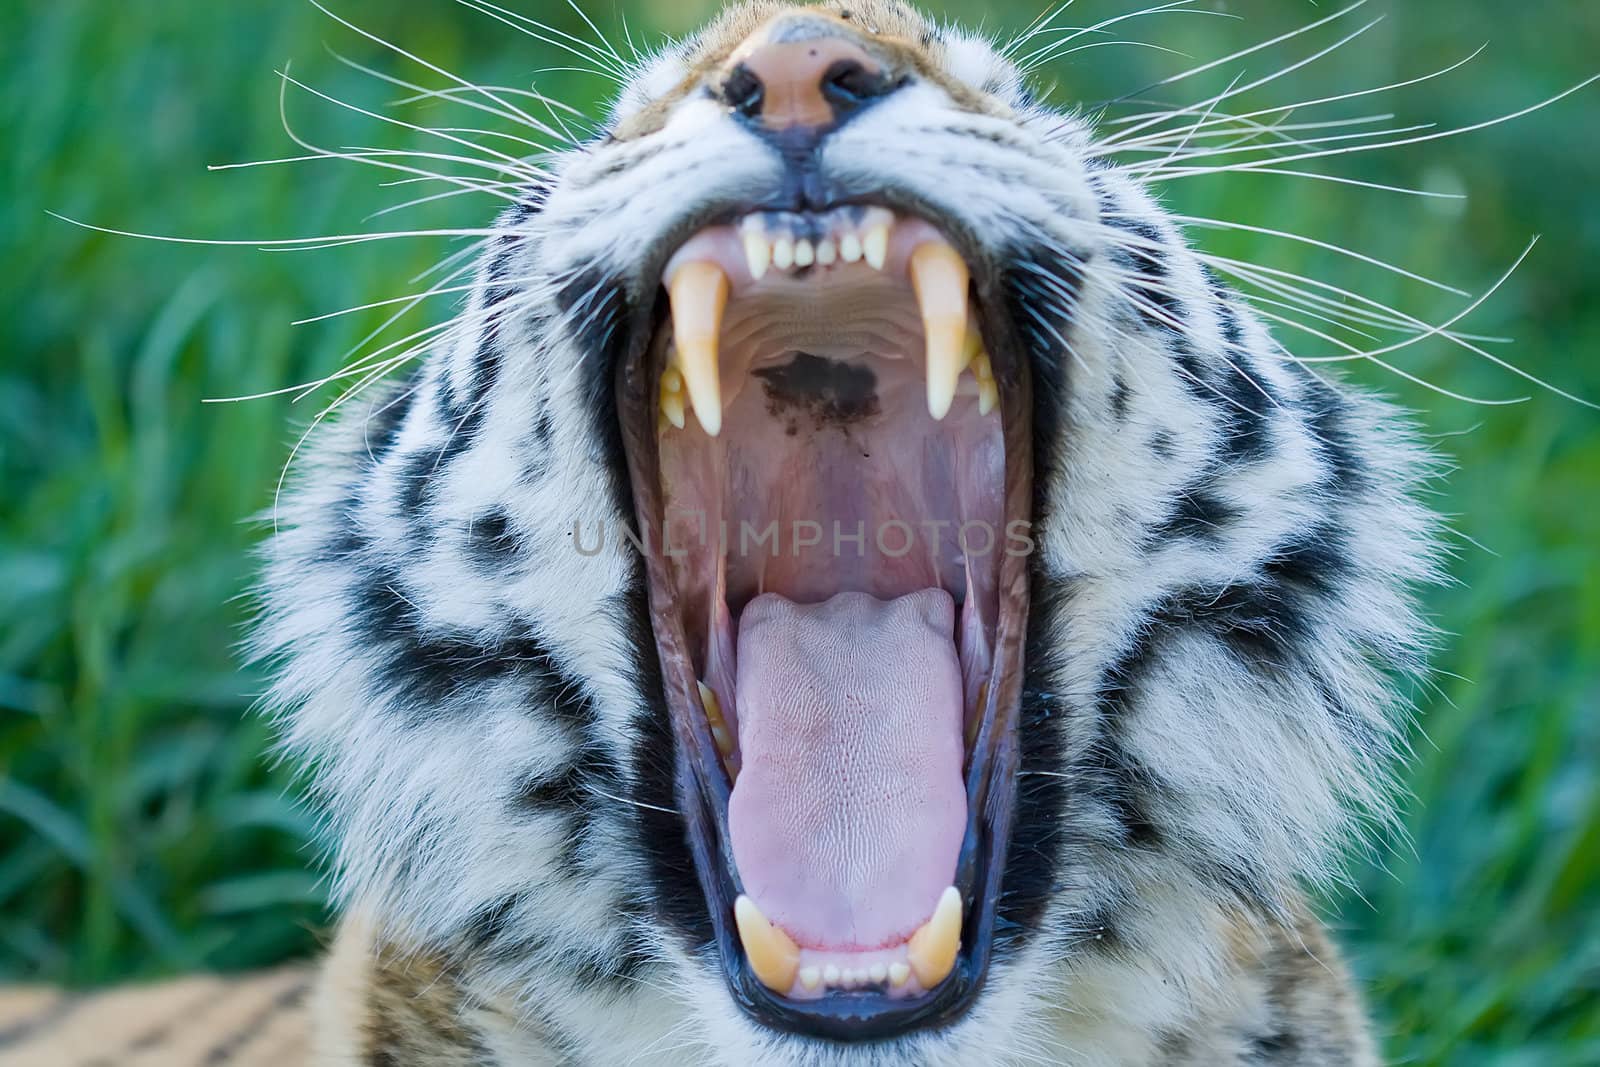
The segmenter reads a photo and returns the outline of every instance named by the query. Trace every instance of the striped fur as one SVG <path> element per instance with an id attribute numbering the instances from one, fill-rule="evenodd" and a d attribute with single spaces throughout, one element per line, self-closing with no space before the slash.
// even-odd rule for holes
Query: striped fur
<path id="1" fill-rule="evenodd" d="M 13 988 L 0 991 L 0 1067 L 281 1067 L 308 1062 L 310 1033 L 308 1002 L 314 975 L 309 968 L 288 968 L 245 978 L 192 977 L 166 983 L 91 994 L 73 994 L 41 988 Z"/>

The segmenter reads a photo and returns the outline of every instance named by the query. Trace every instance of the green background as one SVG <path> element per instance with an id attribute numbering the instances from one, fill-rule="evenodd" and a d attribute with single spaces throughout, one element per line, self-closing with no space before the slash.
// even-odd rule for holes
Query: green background
<path id="1" fill-rule="evenodd" d="M 312 950 L 326 924 L 310 819 L 291 799 L 291 773 L 269 759 L 270 730 L 248 712 L 262 679 L 239 666 L 253 546 L 295 433 L 330 395 L 203 406 L 201 400 L 279 388 L 329 372 L 382 316 L 376 311 L 297 328 L 293 320 L 412 291 L 412 278 L 452 247 L 435 239 L 301 253 L 169 244 L 98 234 L 50 218 L 47 210 L 117 229 L 220 239 L 278 238 L 383 227 L 479 226 L 496 207 L 487 197 L 460 197 L 366 223 L 370 211 L 426 191 L 378 186 L 391 175 L 340 161 L 207 173 L 206 165 L 296 154 L 279 121 L 277 71 L 284 64 L 330 94 L 374 108 L 403 95 L 339 63 L 329 50 L 402 77 L 440 82 L 297 0 L 26 1 L 0 9 L 7 59 L 0 77 L 0 260 L 0 827 L 0 978 L 92 984 L 199 967 L 246 968 Z M 1455 467 L 1433 500 L 1454 527 L 1453 585 L 1428 592 L 1428 606 L 1447 634 L 1413 739 L 1404 839 L 1352 864 L 1351 891 L 1331 904 L 1399 1063 L 1570 1065 L 1600 1062 L 1600 506 L 1600 416 L 1435 339 L 1393 357 L 1408 372 L 1462 394 L 1532 398 L 1514 407 L 1465 404 L 1366 365 L 1353 372 L 1414 408 Z M 1209 176 L 1170 184 L 1163 194 L 1184 211 L 1332 239 L 1481 293 L 1537 233 L 1544 237 L 1525 266 L 1465 327 L 1519 339 L 1496 353 L 1587 398 L 1600 400 L 1599 85 L 1536 115 L 1461 138 L 1302 165 L 1365 180 L 1469 191 L 1465 205 L 1283 177 Z M 1388 0 L 1385 22 L 1345 49 L 1238 102 L 1261 107 L 1390 82 L 1433 70 L 1491 41 L 1483 56 L 1448 78 L 1327 110 L 1318 117 L 1395 111 L 1394 125 L 1475 123 L 1538 101 L 1600 69 L 1600 6 L 1584 0 Z M 482 82 L 539 88 L 590 113 L 611 86 L 566 55 L 447 0 L 339 0 L 338 11 L 437 64 Z M 1135 37 L 1208 60 L 1332 12 L 1301 0 L 1201 3 L 1242 20 L 1169 13 L 1132 20 L 1083 41 Z M 1438 321 L 1464 302 L 1305 246 L 1240 233 L 1196 231 L 1206 248 L 1333 282 Z M 1093 103 L 1122 95 L 1191 64 L 1178 56 L 1129 46 L 1080 51 L 1039 73 L 1057 101 Z M 423 137 L 291 91 L 287 111 L 297 131 L 327 146 L 427 147 Z M 604 3 L 590 9 L 619 42 L 622 16 L 640 43 L 692 28 L 709 3 Z M 1181 103 L 1277 68 L 1338 38 L 1327 31 L 1151 95 Z M 940 14 L 1010 34 L 1029 23 L 1040 0 L 936 4 Z M 585 32 L 576 15 L 555 0 L 507 0 L 571 33 Z M 1081 26 L 1132 8 L 1114 0 L 1082 0 L 1060 22 Z M 404 111 L 411 122 L 461 123 L 443 106 Z M 1285 334 L 1297 349 L 1327 349 L 1313 338 Z"/>

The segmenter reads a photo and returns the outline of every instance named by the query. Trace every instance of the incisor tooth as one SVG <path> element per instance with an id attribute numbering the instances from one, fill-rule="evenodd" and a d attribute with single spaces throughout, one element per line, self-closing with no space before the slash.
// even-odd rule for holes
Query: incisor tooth
<path id="1" fill-rule="evenodd" d="M 735 902 L 735 917 L 740 939 L 753 972 L 764 985 L 780 993 L 787 993 L 794 983 L 798 969 L 799 950 L 795 943 L 780 929 L 770 923 L 748 896 L 741 894 Z"/>
<path id="2" fill-rule="evenodd" d="M 702 427 L 708 435 L 715 437 L 720 431 L 722 414 L 718 352 L 720 329 L 729 289 L 728 278 L 718 265 L 696 260 L 680 265 L 668 288 L 673 320 L 674 342 L 690 402 Z"/>
<path id="3" fill-rule="evenodd" d="M 749 271 L 753 279 L 760 280 L 766 272 L 771 261 L 771 249 L 763 234 L 748 230 L 743 236 L 743 246 Z"/>
<path id="4" fill-rule="evenodd" d="M 837 986 L 841 980 L 841 970 L 835 965 L 829 964 L 824 967 L 823 974 L 823 978 L 825 983 L 830 986 Z"/>
<path id="5" fill-rule="evenodd" d="M 872 964 L 869 969 L 868 974 L 871 981 L 875 983 L 881 983 L 885 981 L 887 976 L 887 969 L 885 964 L 880 961 Z"/>
<path id="6" fill-rule="evenodd" d="M 892 987 L 899 988 L 905 985 L 910 975 L 910 967 L 904 962 L 896 961 L 888 966 L 887 971 L 889 981 Z"/>
<path id="7" fill-rule="evenodd" d="M 794 250 L 794 262 L 797 267 L 808 267 L 815 261 L 815 248 L 809 239 L 802 238 L 796 242 Z"/>
<path id="8" fill-rule="evenodd" d="M 937 420 L 943 419 L 951 406 L 960 376 L 970 357 L 967 334 L 967 297 L 969 274 L 965 263 L 953 247 L 940 241 L 928 241 L 912 251 L 909 267 L 922 318 L 925 338 L 927 371 L 927 399 L 929 412 Z"/>
<path id="9" fill-rule="evenodd" d="M 800 969 L 798 973 L 800 983 L 807 990 L 815 990 L 821 982 L 822 978 L 819 968 L 815 966 L 809 966 Z"/>
<path id="10" fill-rule="evenodd" d="M 772 244 L 772 265 L 781 270 L 787 270 L 794 265 L 794 259 L 795 247 L 792 241 L 786 237 L 780 237 Z"/>
<path id="11" fill-rule="evenodd" d="M 855 232 L 848 232 L 841 237 L 839 244 L 839 254 L 845 263 L 854 263 L 859 261 L 863 254 L 863 250 L 860 238 Z"/>
<path id="12" fill-rule="evenodd" d="M 832 265 L 836 261 L 838 254 L 838 249 L 832 238 L 824 238 L 816 244 L 816 260 L 819 265 L 826 266 Z"/>
<path id="13" fill-rule="evenodd" d="M 885 267 L 889 236 L 889 226 L 883 222 L 870 227 L 862 237 L 862 250 L 864 257 L 870 266 L 881 271 Z"/>
<path id="14" fill-rule="evenodd" d="M 912 935 L 907 945 L 909 963 L 923 988 L 930 990 L 947 976 L 953 968 L 959 947 L 962 918 L 962 904 L 959 891 L 952 885 L 943 892 L 930 919 Z"/>

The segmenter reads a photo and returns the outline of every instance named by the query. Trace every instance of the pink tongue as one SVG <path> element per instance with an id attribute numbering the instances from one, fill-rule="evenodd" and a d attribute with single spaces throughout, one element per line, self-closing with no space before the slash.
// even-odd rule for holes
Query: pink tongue
<path id="1" fill-rule="evenodd" d="M 798 605 L 776 594 L 765 594 L 748 603 L 739 622 L 736 689 L 741 768 L 728 811 L 732 849 L 745 892 L 804 948 L 867 949 L 898 945 L 929 918 L 942 891 L 952 883 L 966 822 L 963 758 L 961 677 L 954 640 L 954 604 L 942 589 L 927 589 L 886 602 L 856 591 L 838 594 L 824 604 Z"/>

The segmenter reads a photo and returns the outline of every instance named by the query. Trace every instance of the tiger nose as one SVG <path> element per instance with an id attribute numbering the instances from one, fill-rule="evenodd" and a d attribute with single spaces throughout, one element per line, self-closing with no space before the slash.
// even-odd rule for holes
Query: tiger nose
<path id="1" fill-rule="evenodd" d="M 823 128 L 838 124 L 873 100 L 892 91 L 897 85 L 881 65 L 862 47 L 825 22 L 810 19 L 782 21 L 758 33 L 733 53 L 723 87 L 724 98 L 738 112 L 774 131 L 800 127 Z"/>

